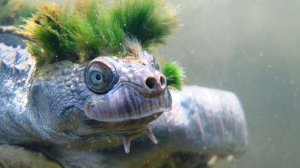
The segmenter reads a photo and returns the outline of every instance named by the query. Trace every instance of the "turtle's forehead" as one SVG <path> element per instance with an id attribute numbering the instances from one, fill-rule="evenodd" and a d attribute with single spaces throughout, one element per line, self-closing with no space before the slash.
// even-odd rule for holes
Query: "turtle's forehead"
<path id="1" fill-rule="evenodd" d="M 130 55 L 122 57 L 110 56 L 100 56 L 91 61 L 90 64 L 94 63 L 95 62 L 100 62 L 104 63 L 111 69 L 121 77 L 121 76 L 130 78 L 134 78 L 138 77 L 135 75 L 139 74 L 143 76 L 145 76 L 149 73 L 159 73 L 161 70 L 160 65 L 156 57 L 146 51 L 141 51 L 136 55 Z"/>
<path id="2" fill-rule="evenodd" d="M 138 53 L 139 54 L 134 55 L 130 55 L 122 58 L 112 57 L 114 59 L 122 66 L 125 67 L 131 67 L 135 65 L 137 66 L 140 65 L 152 67 L 156 69 L 156 70 L 160 70 L 160 66 L 158 61 L 157 60 L 155 56 L 154 56 L 150 53 L 144 50 L 143 50 Z"/>

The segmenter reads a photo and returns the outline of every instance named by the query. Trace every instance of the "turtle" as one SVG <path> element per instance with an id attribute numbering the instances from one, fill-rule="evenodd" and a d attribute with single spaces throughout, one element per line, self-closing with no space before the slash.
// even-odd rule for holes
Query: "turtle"
<path id="1" fill-rule="evenodd" d="M 174 62 L 169 62 L 162 66 L 152 47 L 163 42 L 165 37 L 171 33 L 176 24 L 172 13 L 168 11 L 162 1 L 148 0 L 127 0 L 110 4 L 93 0 L 86 3 L 78 2 L 76 12 L 64 11 L 66 9 L 49 3 L 43 6 L 38 13 L 26 21 L 26 25 L 17 32 L 13 29 L 2 28 L 0 32 L 0 145 L 0 167 L 107 167 L 204 167 L 211 166 L 217 158 L 225 158 L 229 160 L 244 153 L 247 145 L 247 128 L 243 109 L 237 96 L 231 92 L 195 86 L 183 86 L 182 70 Z"/>

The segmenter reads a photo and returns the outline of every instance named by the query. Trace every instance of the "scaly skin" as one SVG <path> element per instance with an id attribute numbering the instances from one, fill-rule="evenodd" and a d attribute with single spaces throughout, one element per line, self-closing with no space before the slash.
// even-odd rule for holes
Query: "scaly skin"
<path id="1" fill-rule="evenodd" d="M 151 65 L 153 56 L 141 51 L 143 56 L 140 60 L 133 60 L 130 58 L 120 59 L 108 57 L 100 57 L 91 62 L 99 67 L 98 62 L 103 62 L 115 69 L 116 84 L 108 93 L 100 94 L 96 94 L 87 87 L 85 76 L 87 72 L 87 64 L 76 64 L 69 61 L 64 61 L 49 65 L 36 70 L 26 50 L 20 49 L 16 51 L 12 48 L 2 46 L 1 57 L 2 64 L 1 75 L 2 82 L 1 93 L 5 98 L 1 102 L 2 107 L 1 112 L 1 125 L 0 138 L 3 143 L 7 142 L 12 143 L 46 143 L 60 145 L 66 145 L 78 148 L 92 149 L 96 149 L 113 146 L 122 143 L 123 137 L 128 136 L 129 140 L 141 134 L 147 128 L 147 124 L 162 112 L 170 109 L 171 105 L 171 100 L 169 92 L 166 88 L 166 84 L 155 86 L 152 88 L 147 87 L 144 81 L 149 79 L 156 83 L 159 79 L 165 80 L 162 74 Z M 20 59 L 19 57 L 26 58 L 26 56 L 19 55 L 22 51 L 27 57 L 27 62 Z M 28 68 L 24 70 L 18 67 L 25 67 Z"/>
<path id="2" fill-rule="evenodd" d="M 29 82 L 28 75 L 33 68 L 31 59 L 25 49 L 8 47 L 0 43 L 0 80 L 1 78 L 0 85 L 1 86 L 0 93 L 1 97 L 0 102 L 1 109 L 0 110 L 0 136 L 1 134 L 0 142 L 4 143 L 6 142 L 10 142 L 14 143 L 18 137 L 26 137 L 23 135 L 27 135 L 27 132 L 32 132 L 31 129 L 34 129 L 32 125 L 28 125 L 29 123 L 29 118 L 25 115 L 28 109 L 25 107 L 27 102 L 28 102 L 26 93 L 28 92 Z M 14 140 L 10 137 L 16 137 Z"/>
<path id="3" fill-rule="evenodd" d="M 85 76 L 89 63 L 77 64 L 67 61 L 60 62 L 46 66 L 36 70 L 30 56 L 26 49 L 9 47 L 0 43 L 0 87 L 0 143 L 29 147 L 42 152 L 66 167 L 78 166 L 79 167 L 163 167 L 175 165 L 182 167 L 205 166 L 207 161 L 214 155 L 225 157 L 229 155 L 239 155 L 244 152 L 247 141 L 247 135 L 246 124 L 242 108 L 236 96 L 232 93 L 196 87 L 186 87 L 180 92 L 172 91 L 173 109 L 165 113 L 149 125 L 158 138 L 159 142 L 156 146 L 143 137 L 133 141 L 131 154 L 126 155 L 121 147 L 108 150 L 109 147 L 120 145 L 124 139 L 132 140 L 144 134 L 148 123 L 160 115 L 161 109 L 167 110 L 170 106 L 169 92 L 162 83 L 155 85 L 154 90 L 145 85 L 145 80 L 150 77 L 160 81 L 161 74 L 154 57 L 144 51 L 139 59 L 114 59 L 107 57 L 98 58 L 91 62 L 107 61 L 117 69 L 118 81 L 124 81 L 115 85 L 112 90 L 101 95 L 93 93 L 88 87 Z M 161 101 L 157 106 L 156 99 Z M 153 109 L 159 109 L 153 113 Z M 137 98 L 132 100 L 127 98 Z M 141 104 L 146 101 L 146 105 Z"/>

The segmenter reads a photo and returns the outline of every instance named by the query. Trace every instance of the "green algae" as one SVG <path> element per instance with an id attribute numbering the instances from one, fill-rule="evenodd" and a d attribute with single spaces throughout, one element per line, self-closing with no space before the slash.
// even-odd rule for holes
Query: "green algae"
<path id="1" fill-rule="evenodd" d="M 162 71 L 165 76 L 166 77 L 168 86 L 174 87 L 175 88 L 179 90 L 181 90 L 183 86 L 184 82 L 183 77 L 184 79 L 184 73 L 182 69 L 177 63 L 173 62 L 168 62 L 163 66 Z"/>
<path id="2" fill-rule="evenodd" d="M 43 4 L 37 14 L 30 19 L 26 20 L 23 33 L 32 39 L 26 42 L 29 49 L 36 61 L 38 66 L 64 60 L 68 60 L 82 62 L 89 60 L 101 55 L 121 55 L 126 52 L 126 40 L 137 41 L 146 49 L 157 45 L 163 43 L 166 37 L 173 32 L 177 25 L 174 13 L 161 0 L 132 0 L 114 1 L 109 3 L 99 0 L 90 0 L 86 2 L 78 1 L 73 10 L 68 10 L 54 4 Z"/>

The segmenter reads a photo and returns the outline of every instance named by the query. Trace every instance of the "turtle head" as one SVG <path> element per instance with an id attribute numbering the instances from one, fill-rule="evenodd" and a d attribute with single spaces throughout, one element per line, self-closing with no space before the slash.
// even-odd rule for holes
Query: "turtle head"
<path id="1" fill-rule="evenodd" d="M 87 66 L 84 77 L 86 86 L 90 91 L 90 95 L 86 99 L 84 105 L 84 112 L 88 119 L 86 121 L 87 126 L 106 132 L 122 132 L 139 131 L 144 130 L 147 126 L 147 124 L 159 116 L 162 112 L 170 110 L 172 102 L 170 94 L 167 87 L 167 80 L 160 70 L 160 66 L 155 57 L 147 52 L 145 51 L 140 51 L 139 53 L 122 58 L 112 57 L 98 57 L 91 61 Z"/>
<path id="2" fill-rule="evenodd" d="M 90 61 L 83 64 L 76 64 L 69 61 L 63 61 L 44 66 L 35 73 L 30 91 L 30 104 L 35 114 L 33 115 L 41 130 L 47 130 L 46 133 L 58 143 L 59 135 L 63 135 L 70 139 L 69 135 L 76 136 L 76 140 L 65 140 L 76 145 L 85 143 L 85 146 L 90 146 L 90 141 L 99 142 L 103 139 L 117 143 L 124 140 L 125 148 L 129 153 L 128 145 L 128 141 L 145 133 L 156 143 L 156 139 L 148 128 L 149 123 L 159 117 L 162 113 L 171 109 L 172 101 L 170 93 L 167 86 L 167 81 L 161 70 L 160 66 L 156 58 L 151 54 L 144 50 L 140 50 L 135 54 L 130 54 L 124 57 L 103 56 L 97 57 Z"/>
<path id="3" fill-rule="evenodd" d="M 162 112 L 170 110 L 171 106 L 171 97 L 167 87 L 167 82 L 165 77 L 160 70 L 159 65 L 154 57 L 145 51 L 141 51 L 138 56 L 130 56 L 120 59 L 116 57 L 97 57 L 88 64 L 84 77 L 86 86 L 90 91 L 90 95 L 85 99 L 84 110 L 85 114 L 88 118 L 86 122 L 88 126 L 98 128 L 104 131 L 108 131 L 119 132 L 131 130 L 144 129 L 148 123 L 158 117 Z"/>

